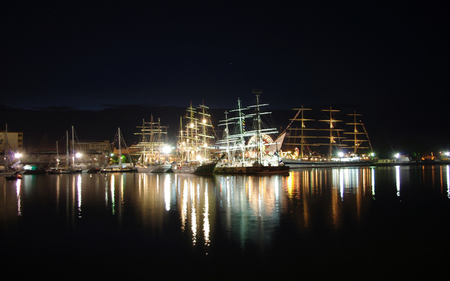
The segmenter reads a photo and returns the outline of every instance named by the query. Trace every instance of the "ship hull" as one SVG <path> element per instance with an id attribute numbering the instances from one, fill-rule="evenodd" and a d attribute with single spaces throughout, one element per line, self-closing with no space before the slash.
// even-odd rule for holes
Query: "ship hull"
<path id="1" fill-rule="evenodd" d="M 242 167 L 234 166 L 219 166 L 214 169 L 214 173 L 217 174 L 254 174 L 267 175 L 274 174 L 283 175 L 288 175 L 289 173 L 290 168 L 287 166 L 240 166 Z"/>
<path id="2" fill-rule="evenodd" d="M 348 162 L 340 161 L 314 161 L 294 160 L 286 159 L 282 161 L 285 165 L 291 168 L 319 168 L 324 167 L 322 168 L 331 167 L 343 167 L 364 166 L 369 166 L 374 164 L 374 161 L 352 161 Z"/>
<path id="3" fill-rule="evenodd" d="M 209 163 L 211 164 L 206 164 L 198 166 L 193 173 L 199 175 L 212 175 L 215 170 L 216 164 L 217 163 Z"/>
<path id="4" fill-rule="evenodd" d="M 174 172 L 172 170 L 172 165 L 168 164 L 163 164 L 165 165 L 158 165 L 150 172 L 153 173 L 170 173 Z"/>

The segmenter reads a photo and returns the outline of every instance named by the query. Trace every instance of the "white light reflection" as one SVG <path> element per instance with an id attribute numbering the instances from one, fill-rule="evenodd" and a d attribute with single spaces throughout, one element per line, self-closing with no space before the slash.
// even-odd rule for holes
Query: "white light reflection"
<path id="1" fill-rule="evenodd" d="M 165 207 L 166 211 L 170 211 L 171 191 L 170 193 L 170 176 L 168 175 L 165 176 L 164 185 L 164 197 Z"/>
<path id="2" fill-rule="evenodd" d="M 81 175 L 78 175 L 77 180 L 77 198 L 78 214 L 78 218 L 79 218 L 83 217 L 81 215 L 82 197 L 82 193 L 81 195 L 82 189 L 82 184 Z"/>
<path id="3" fill-rule="evenodd" d="M 447 170 L 446 177 L 447 183 L 448 197 L 450 200 L 450 165 L 447 165 Z"/>
<path id="4" fill-rule="evenodd" d="M 395 166 L 396 176 L 396 182 L 397 196 L 400 197 L 400 184 L 401 186 L 400 181 L 400 166 Z"/>
<path id="5" fill-rule="evenodd" d="M 111 203 L 111 210 L 113 215 L 115 215 L 115 179 L 114 175 L 111 175 L 110 193 Z"/>
<path id="6" fill-rule="evenodd" d="M 182 224 L 181 227 L 182 231 L 184 231 L 186 226 L 187 215 L 187 211 L 188 189 L 188 184 L 187 180 L 184 180 L 183 183 L 182 192 L 183 196 L 182 197 L 181 216 L 181 220 Z"/>
<path id="7" fill-rule="evenodd" d="M 342 201 L 344 200 L 345 184 L 345 179 L 346 175 L 344 175 L 344 170 L 342 169 L 338 170 L 340 171 L 339 176 L 339 184 L 340 182 L 339 186 L 340 190 L 341 200 Z"/>
<path id="8" fill-rule="evenodd" d="M 204 223 L 203 227 L 205 243 L 206 246 L 210 246 L 210 230 L 209 211 L 209 204 L 208 189 L 208 185 L 209 184 L 205 183 L 205 191 L 204 196 L 205 200 L 204 213 Z"/>
<path id="9" fill-rule="evenodd" d="M 21 183 L 22 181 L 18 179 L 17 181 L 16 179 L 16 187 L 17 203 L 17 216 L 22 216 L 21 207 Z"/>
<path id="10" fill-rule="evenodd" d="M 196 209 L 195 194 L 194 187 L 192 182 L 190 182 L 190 188 L 189 186 L 190 191 L 191 207 L 191 223 L 192 239 L 193 245 L 195 245 L 197 241 L 197 218 Z"/>

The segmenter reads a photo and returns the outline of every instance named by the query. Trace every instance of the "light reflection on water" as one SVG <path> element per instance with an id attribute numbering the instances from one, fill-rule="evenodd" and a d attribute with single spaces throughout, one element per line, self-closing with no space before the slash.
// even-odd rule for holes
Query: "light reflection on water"
<path id="1" fill-rule="evenodd" d="M 52 175 L 45 176 L 25 175 L 22 180 L 12 181 L 0 180 L 2 188 L 0 199 L 1 232 L 15 231 L 11 226 L 22 222 L 19 217 L 32 217 L 37 220 L 65 217 L 65 223 L 73 229 L 84 227 L 78 222 L 88 218 L 94 218 L 100 221 L 106 217 L 116 218 L 116 225 L 120 228 L 124 224 L 143 230 L 145 235 L 162 237 L 175 228 L 189 240 L 192 246 L 202 245 L 207 248 L 218 244 L 232 241 L 244 249 L 248 243 L 262 247 L 269 245 L 279 236 L 284 223 L 291 226 L 299 235 L 313 233 L 319 229 L 334 232 L 361 225 L 373 201 L 382 200 L 393 195 L 400 201 L 419 195 L 420 190 L 450 198 L 450 165 L 436 166 L 411 166 L 348 168 L 304 169 L 293 170 L 288 177 L 278 176 L 222 176 L 202 177 L 186 174 L 102 174 Z"/>

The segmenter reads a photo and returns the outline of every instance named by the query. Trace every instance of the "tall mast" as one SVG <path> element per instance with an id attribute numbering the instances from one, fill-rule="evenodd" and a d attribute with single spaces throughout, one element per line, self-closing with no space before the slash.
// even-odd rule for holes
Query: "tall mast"
<path id="1" fill-rule="evenodd" d="M 56 141 L 56 168 L 59 169 L 59 160 L 58 145 L 58 141 Z"/>
<path id="2" fill-rule="evenodd" d="M 336 145 L 336 141 L 340 139 L 341 139 L 345 138 L 343 137 L 334 136 L 334 132 L 338 133 L 339 131 L 343 131 L 343 129 L 341 129 L 335 128 L 335 123 L 340 122 L 342 122 L 342 120 L 338 120 L 333 118 L 333 112 L 340 112 L 340 110 L 333 110 L 331 106 L 329 107 L 331 108 L 322 110 L 322 111 L 327 112 L 329 112 L 329 119 L 324 120 L 320 120 L 318 121 L 327 122 L 329 126 L 329 128 L 327 129 L 323 129 L 329 132 L 329 136 L 326 138 L 329 138 L 329 144 L 328 142 L 329 150 L 329 158 L 333 157 L 332 156 L 332 149 L 333 145 Z M 341 144 L 339 144 L 339 146 L 344 146 Z"/>
<path id="3" fill-rule="evenodd" d="M 75 164 L 74 165 L 75 161 L 75 157 L 74 142 L 74 126 L 72 126 L 72 168 L 74 168 Z"/>
<path id="4" fill-rule="evenodd" d="M 306 143 L 305 139 L 310 138 L 317 138 L 317 136 L 309 136 L 304 133 L 307 131 L 317 130 L 313 128 L 307 128 L 305 124 L 306 121 L 316 121 L 313 119 L 308 119 L 304 118 L 304 112 L 307 110 L 311 110 L 311 108 L 304 108 L 302 104 L 301 108 L 294 108 L 293 110 L 299 111 L 298 112 L 294 118 L 289 120 L 293 122 L 295 121 L 299 121 L 300 123 L 300 128 L 289 128 L 290 132 L 294 131 L 294 133 L 291 133 L 287 138 L 291 140 L 293 142 L 289 143 L 290 142 L 285 142 L 286 145 L 300 145 L 300 158 L 303 159 L 305 155 L 304 154 Z M 299 137 L 295 131 L 300 131 L 300 135 Z M 294 139 L 297 139 L 300 138 L 300 143 L 299 143 Z M 300 118 L 297 118 L 298 114 L 301 114 Z M 318 145 L 316 144 L 311 144 L 311 143 L 308 145 Z"/>
<path id="5" fill-rule="evenodd" d="M 161 159 L 162 142 L 161 135 L 161 131 L 160 118 L 158 118 L 158 160 L 160 163 Z"/>
<path id="6" fill-rule="evenodd" d="M 187 113 L 186 118 L 189 120 L 186 125 L 186 146 L 188 149 L 187 154 L 188 152 L 188 160 L 190 160 L 191 152 L 193 153 L 194 158 L 194 160 L 198 150 L 198 138 L 197 134 L 198 126 L 197 124 L 198 118 L 195 117 L 196 111 L 196 109 L 192 106 L 192 102 L 191 100 L 190 105 L 187 109 Z"/>
<path id="7" fill-rule="evenodd" d="M 9 170 L 10 158 L 9 160 L 9 155 L 7 149 L 8 151 L 9 142 L 8 144 L 8 139 L 7 134 L 8 136 L 8 131 L 7 124 L 5 124 L 5 138 L 4 151 L 4 158 L 7 170 L 8 168 Z"/>
<path id="8" fill-rule="evenodd" d="M 66 131 L 66 169 L 70 168 L 69 167 L 69 160 L 70 162 L 69 153 L 69 144 L 68 131 Z"/>
<path id="9" fill-rule="evenodd" d="M 226 151 L 227 153 L 228 165 L 230 161 L 230 157 L 229 142 L 229 132 L 228 123 L 228 119 L 227 114 L 228 116 L 228 111 L 225 111 L 225 132 L 227 140 L 227 146 Z"/>
<path id="10" fill-rule="evenodd" d="M 206 159 L 210 156 L 208 155 L 209 149 L 209 139 L 215 138 L 214 137 L 208 134 L 209 129 L 213 127 L 212 126 L 210 120 L 210 114 L 207 113 L 207 109 L 210 107 L 205 106 L 203 101 L 203 104 L 198 107 L 202 110 L 198 113 L 200 116 L 200 122 L 198 122 L 199 126 L 201 126 L 201 133 L 197 135 L 202 138 L 201 139 L 201 145 L 203 152 L 203 159 Z"/>
<path id="11" fill-rule="evenodd" d="M 262 156 L 262 151 L 261 147 L 262 143 L 261 130 L 261 124 L 259 102 L 259 97 L 260 95 L 258 91 L 256 94 L 256 113 L 257 131 L 257 138 L 258 156 L 258 163 L 261 164 Z"/>
<path id="12" fill-rule="evenodd" d="M 369 149 L 369 147 L 365 147 L 361 146 L 362 143 L 366 141 L 368 142 L 368 138 L 367 140 L 358 139 L 357 135 L 367 135 L 367 133 L 365 132 L 359 132 L 358 130 L 358 126 L 361 126 L 364 130 L 364 125 L 362 122 L 358 122 L 357 120 L 357 116 L 362 116 L 361 114 L 357 114 L 355 110 L 353 114 L 348 114 L 349 116 L 353 116 L 353 123 L 346 123 L 346 125 L 352 125 L 354 129 L 350 132 L 344 132 L 344 134 L 348 134 L 353 135 L 353 140 L 347 140 L 353 142 L 353 146 L 350 148 L 353 148 L 353 152 L 356 154 L 358 149 Z"/>
<path id="13" fill-rule="evenodd" d="M 121 142 L 121 135 L 120 126 L 118 129 L 118 134 L 119 150 L 119 168 L 123 167 L 122 166 L 122 157 Z"/>

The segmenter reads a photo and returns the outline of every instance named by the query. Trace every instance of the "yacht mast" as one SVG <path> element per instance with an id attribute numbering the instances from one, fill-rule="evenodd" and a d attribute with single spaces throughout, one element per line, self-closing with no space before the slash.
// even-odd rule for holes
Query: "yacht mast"
<path id="1" fill-rule="evenodd" d="M 69 167 L 69 160 L 70 162 L 69 153 L 69 146 L 68 131 L 66 131 L 66 171 Z"/>
<path id="2" fill-rule="evenodd" d="M 75 157 L 74 142 L 74 126 L 72 126 L 72 166 L 73 170 L 75 166 Z"/>
<path id="3" fill-rule="evenodd" d="M 118 129 L 118 134 L 119 150 L 119 168 L 123 167 L 122 166 L 122 157 L 121 142 L 121 137 L 120 126 Z"/>

